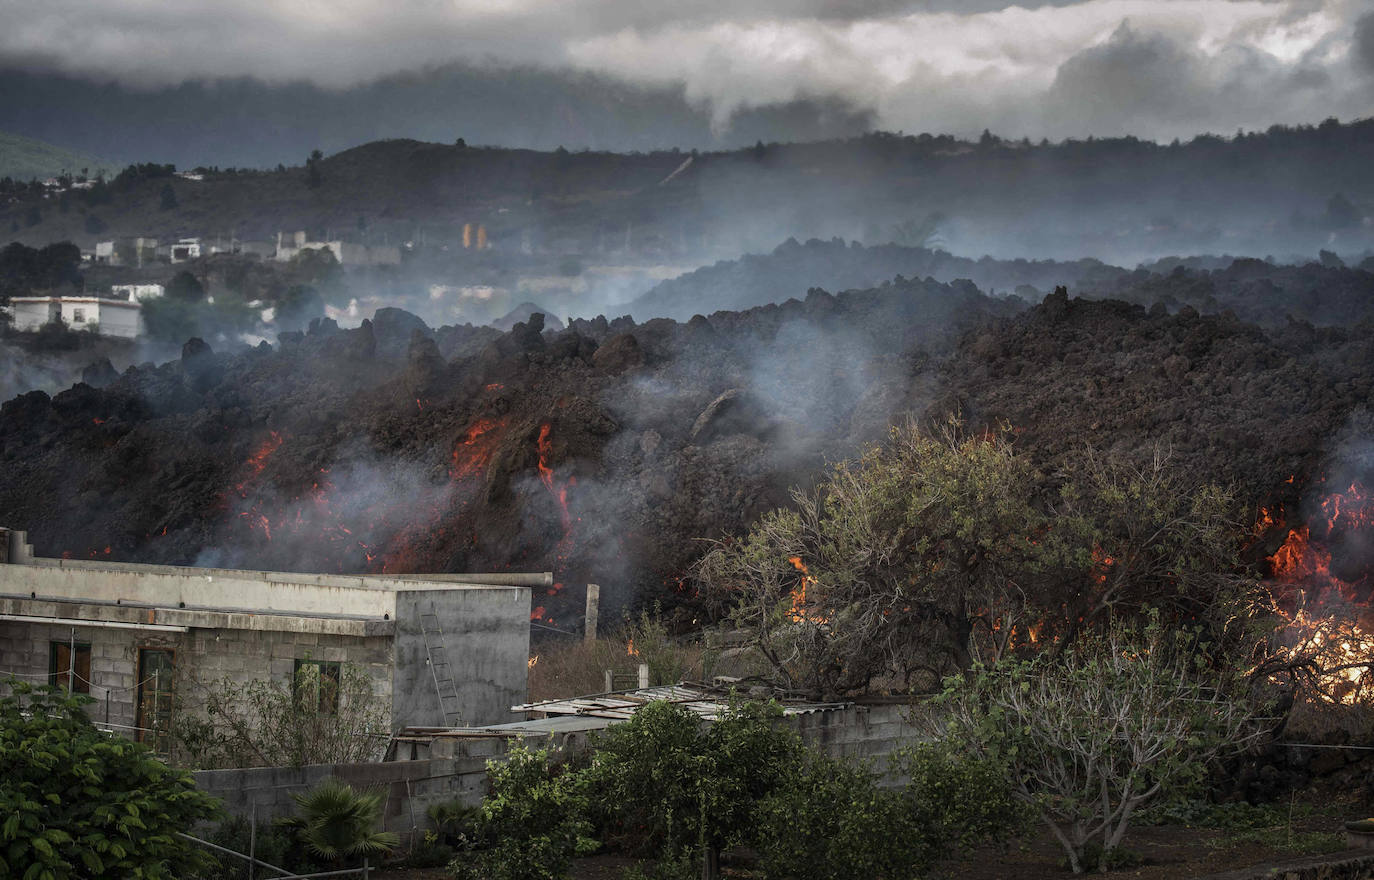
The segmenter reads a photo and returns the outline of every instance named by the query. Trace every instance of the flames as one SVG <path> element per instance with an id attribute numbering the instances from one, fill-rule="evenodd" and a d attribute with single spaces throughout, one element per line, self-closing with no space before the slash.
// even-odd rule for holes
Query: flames
<path id="1" fill-rule="evenodd" d="M 1308 522 L 1289 528 L 1282 507 L 1262 508 L 1255 528 L 1256 535 L 1287 530 L 1283 543 L 1266 560 L 1277 587 L 1276 596 L 1284 621 L 1280 637 L 1288 660 L 1308 659 L 1318 678 L 1318 690 L 1332 702 L 1355 703 L 1374 697 L 1374 678 L 1369 673 L 1374 664 L 1374 614 L 1369 607 L 1369 574 L 1356 571 L 1353 579 L 1343 578 L 1333 571 L 1333 547 L 1349 536 L 1368 531 L 1374 524 L 1374 500 L 1360 481 L 1354 481 L 1347 487 L 1323 494 Z"/>
<path id="2" fill-rule="evenodd" d="M 640 653 L 635 647 L 633 638 L 632 637 L 627 640 L 627 656 L 638 657 Z"/>
<path id="3" fill-rule="evenodd" d="M 789 556 L 788 561 L 801 575 L 798 585 L 790 593 L 790 605 L 787 615 L 790 620 L 797 623 L 808 621 L 817 624 L 824 624 L 829 622 L 829 617 L 811 609 L 807 594 L 808 589 L 815 586 L 815 578 L 811 576 L 808 568 L 800 556 Z"/>

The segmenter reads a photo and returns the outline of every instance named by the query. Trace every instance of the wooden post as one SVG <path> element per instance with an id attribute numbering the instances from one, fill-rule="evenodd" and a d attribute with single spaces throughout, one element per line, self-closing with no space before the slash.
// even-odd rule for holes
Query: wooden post
<path id="1" fill-rule="evenodd" d="M 609 693 L 613 691 L 613 670 L 608 668 L 604 672 L 604 693 Z"/>
<path id="2" fill-rule="evenodd" d="M 649 665 L 641 662 L 638 666 L 638 686 L 642 689 L 650 687 Z"/>
<path id="3" fill-rule="evenodd" d="M 597 633 L 599 610 L 599 585 L 588 583 L 587 588 L 585 612 L 584 641 L 589 643 L 595 641 Z"/>

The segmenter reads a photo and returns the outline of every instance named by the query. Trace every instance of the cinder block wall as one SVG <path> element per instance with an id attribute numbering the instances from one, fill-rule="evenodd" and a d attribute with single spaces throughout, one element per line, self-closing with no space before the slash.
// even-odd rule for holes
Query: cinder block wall
<path id="1" fill-rule="evenodd" d="M 186 633 L 152 632 L 118 628 L 76 626 L 76 642 L 91 645 L 90 695 L 96 700 L 86 710 L 94 722 L 108 722 L 115 730 L 132 737 L 136 719 L 138 652 L 141 647 L 173 650 L 176 698 L 173 712 L 199 712 L 204 703 L 205 689 L 227 679 L 239 685 L 262 678 L 289 685 L 297 660 L 308 658 L 354 664 L 367 671 L 382 702 L 389 705 L 392 686 L 391 637 L 196 628 Z M 33 683 L 47 683 L 51 642 L 70 643 L 72 626 L 0 621 L 0 679 L 8 672 Z"/>

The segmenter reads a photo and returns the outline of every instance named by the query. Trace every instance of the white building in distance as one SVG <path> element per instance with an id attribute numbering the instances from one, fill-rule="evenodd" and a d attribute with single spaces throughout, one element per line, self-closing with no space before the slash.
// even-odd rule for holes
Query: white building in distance
<path id="1" fill-rule="evenodd" d="M 90 296 L 35 296 L 11 298 L 13 327 L 18 331 L 33 332 L 50 323 L 60 322 L 74 330 L 85 330 L 103 335 L 137 340 L 144 333 L 140 302 Z"/>
<path id="2" fill-rule="evenodd" d="M 111 290 L 112 298 L 134 302 L 141 302 L 162 297 L 165 292 L 164 284 L 126 284 L 112 285 Z"/>
<path id="3" fill-rule="evenodd" d="M 400 263 L 400 248 L 396 246 L 387 246 L 363 245 L 339 240 L 325 241 L 308 241 L 306 231 L 296 231 L 289 239 L 278 232 L 276 255 L 278 261 L 288 261 L 305 249 L 323 249 L 331 251 L 336 259 L 341 265 L 356 266 L 396 265 Z"/>

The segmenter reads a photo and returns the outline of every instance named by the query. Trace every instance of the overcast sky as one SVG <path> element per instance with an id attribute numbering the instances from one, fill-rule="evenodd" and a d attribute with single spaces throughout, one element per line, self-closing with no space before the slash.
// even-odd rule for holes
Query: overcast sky
<path id="1" fill-rule="evenodd" d="M 1067 0 L 1011 6 L 991 0 L 752 0 L 341 0 L 0 0 L 0 62 L 118 79 L 126 84 L 163 85 L 184 80 L 248 75 L 274 81 L 305 79 L 327 86 L 348 86 L 385 75 L 453 61 L 577 68 L 651 85 L 679 83 L 722 124 L 737 107 L 836 94 L 872 111 L 878 128 L 972 134 L 986 127 L 1009 136 L 1056 137 L 1131 133 L 1161 139 L 1213 131 L 1374 115 L 1374 0 Z"/>

